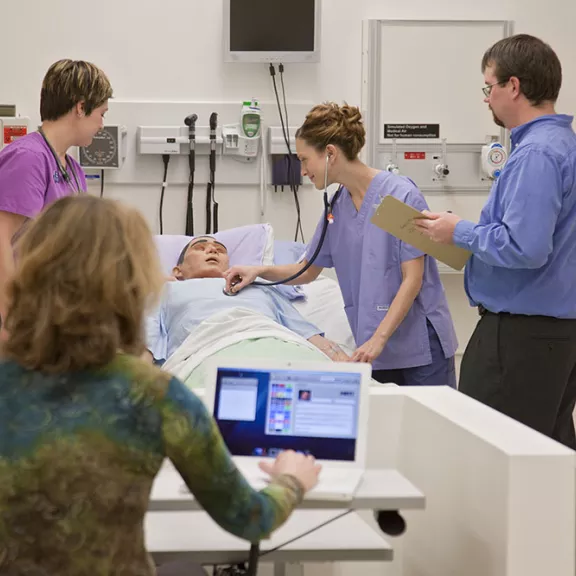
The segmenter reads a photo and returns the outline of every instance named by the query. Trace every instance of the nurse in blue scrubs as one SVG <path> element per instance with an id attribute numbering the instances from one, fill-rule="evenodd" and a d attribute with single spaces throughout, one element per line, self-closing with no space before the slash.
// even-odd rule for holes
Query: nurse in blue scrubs
<path id="1" fill-rule="evenodd" d="M 445 294 L 435 260 L 370 223 L 375 210 L 385 196 L 390 195 L 420 211 L 428 209 L 425 199 L 415 184 L 408 178 L 372 168 L 361 162 L 358 156 L 365 143 L 365 130 L 358 108 L 327 103 L 313 107 L 297 134 L 297 153 L 301 162 L 303 175 L 308 176 L 319 190 L 324 188 L 326 172 L 329 184 L 339 183 L 343 188 L 332 208 L 333 221 L 328 227 L 324 244 L 315 262 L 294 284 L 306 284 L 317 278 L 323 268 L 335 268 L 344 300 L 346 313 L 358 348 L 352 357 L 353 361 L 372 363 L 374 378 L 382 382 L 391 382 L 401 385 L 445 385 L 456 387 L 454 356 L 457 348 L 457 341 Z M 233 267 L 226 272 L 227 290 L 238 291 L 259 277 L 271 281 L 280 280 L 298 272 L 312 256 L 318 245 L 323 225 L 323 216 L 309 245 L 304 262 L 282 266 Z M 239 276 L 242 280 L 234 286 Z"/>

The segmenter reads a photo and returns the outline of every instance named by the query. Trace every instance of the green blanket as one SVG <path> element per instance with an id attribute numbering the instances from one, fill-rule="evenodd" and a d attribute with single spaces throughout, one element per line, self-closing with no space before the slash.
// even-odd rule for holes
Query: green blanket
<path id="1" fill-rule="evenodd" d="M 219 358 L 227 361 L 238 359 L 244 360 L 249 359 L 280 360 L 309 361 L 331 361 L 319 351 L 316 351 L 295 343 L 288 342 L 272 337 L 245 340 L 227 347 L 212 355 L 210 359 Z M 204 364 L 200 363 L 194 370 L 185 382 L 189 388 L 205 388 Z"/>
<path id="2" fill-rule="evenodd" d="M 245 340 L 227 347 L 212 355 L 210 359 L 218 358 L 226 361 L 238 359 L 244 360 L 261 359 L 268 361 L 273 360 L 309 361 L 314 362 L 323 361 L 328 362 L 332 361 L 322 353 L 299 344 L 284 341 L 274 337 L 264 337 Z M 191 389 L 205 387 L 205 376 L 204 369 L 205 365 L 201 362 L 193 371 L 184 383 Z M 371 385 L 389 387 L 396 384 L 382 384 L 371 378 Z"/>

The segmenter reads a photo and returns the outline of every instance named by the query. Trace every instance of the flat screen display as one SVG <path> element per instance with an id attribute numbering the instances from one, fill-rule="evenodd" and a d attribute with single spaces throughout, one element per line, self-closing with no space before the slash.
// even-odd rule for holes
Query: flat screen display
<path id="1" fill-rule="evenodd" d="M 316 49 L 315 45 L 316 15 L 316 0 L 230 0 L 230 14 L 229 47 L 231 52 L 312 52 Z"/>
<path id="2" fill-rule="evenodd" d="M 359 424 L 359 408 L 362 376 L 358 373 L 346 373 L 283 369 L 270 371 L 220 368 L 217 377 L 214 416 L 227 446 L 233 456 L 247 456 L 275 457 L 284 450 L 290 449 L 325 460 L 354 461 L 355 457 Z"/>

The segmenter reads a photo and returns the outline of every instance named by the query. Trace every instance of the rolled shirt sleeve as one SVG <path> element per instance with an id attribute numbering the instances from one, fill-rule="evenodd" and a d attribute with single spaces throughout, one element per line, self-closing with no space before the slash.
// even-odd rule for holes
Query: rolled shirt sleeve
<path id="1" fill-rule="evenodd" d="M 0 157 L 0 210 L 23 216 L 27 218 L 33 218 L 41 212 L 44 206 L 47 186 L 45 160 L 42 156 L 29 149 L 8 146 Z"/>

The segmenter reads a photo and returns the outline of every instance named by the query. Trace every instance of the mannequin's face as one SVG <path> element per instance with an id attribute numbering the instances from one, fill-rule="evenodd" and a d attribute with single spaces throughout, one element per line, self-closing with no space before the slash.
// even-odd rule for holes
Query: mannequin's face
<path id="1" fill-rule="evenodd" d="M 178 280 L 187 280 L 197 278 L 220 278 L 229 267 L 229 259 L 226 247 L 224 245 L 210 237 L 202 237 L 192 242 L 187 249 L 183 262 L 174 268 L 173 273 Z"/>

